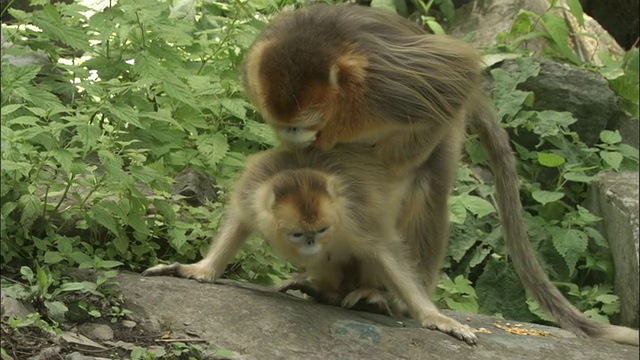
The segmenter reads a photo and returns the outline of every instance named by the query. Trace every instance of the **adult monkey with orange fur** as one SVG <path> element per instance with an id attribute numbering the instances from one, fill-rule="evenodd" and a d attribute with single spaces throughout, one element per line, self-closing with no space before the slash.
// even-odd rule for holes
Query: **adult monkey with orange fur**
<path id="1" fill-rule="evenodd" d="M 495 178 L 504 235 L 516 270 L 524 284 L 543 308 L 553 316 L 560 325 L 580 336 L 605 338 L 622 343 L 638 345 L 638 330 L 602 324 L 588 318 L 571 305 L 550 281 L 534 257 L 524 225 L 518 187 L 518 179 L 507 133 L 502 129 L 481 88 L 481 62 L 479 54 L 468 45 L 449 37 L 430 35 L 400 16 L 382 10 L 350 5 L 329 6 L 316 5 L 279 14 L 258 37 L 247 53 L 243 66 L 243 83 L 248 96 L 284 143 L 292 147 L 329 149 L 338 143 L 360 143 L 371 148 L 371 156 L 388 165 L 401 163 L 414 166 L 405 175 L 414 179 L 397 222 L 404 239 L 417 251 L 426 289 L 433 290 L 445 251 L 449 229 L 447 199 L 454 182 L 466 126 L 470 125 L 478 134 L 488 153 Z"/>

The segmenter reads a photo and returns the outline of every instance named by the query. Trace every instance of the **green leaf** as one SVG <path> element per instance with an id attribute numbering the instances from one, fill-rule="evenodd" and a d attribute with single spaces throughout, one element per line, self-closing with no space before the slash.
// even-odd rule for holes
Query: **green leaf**
<path id="1" fill-rule="evenodd" d="M 69 151 L 65 149 L 53 149 L 51 152 L 52 156 L 59 162 L 63 170 L 69 173 L 71 173 L 72 164 L 74 159 L 74 154 Z"/>
<path id="2" fill-rule="evenodd" d="M 553 227 L 549 229 L 549 231 L 552 237 L 552 241 L 555 248 L 564 259 L 571 275 L 576 271 L 575 267 L 578 261 L 584 254 L 587 249 L 588 243 L 588 235 L 582 231 L 575 229 L 568 229 Z"/>
<path id="3" fill-rule="evenodd" d="M 260 142 L 268 145 L 274 147 L 279 143 L 272 128 L 266 124 L 251 120 L 247 120 L 245 123 L 244 129 L 246 132 L 246 136 L 248 140 Z"/>
<path id="4" fill-rule="evenodd" d="M 460 195 L 460 200 L 466 209 L 470 212 L 478 217 L 482 217 L 496 212 L 496 211 L 492 204 L 486 200 L 477 196 L 472 195 L 468 194 Z"/>
<path id="5" fill-rule="evenodd" d="M 426 24 L 433 33 L 439 35 L 445 34 L 444 30 L 438 22 L 429 17 L 427 17 L 425 21 Z"/>
<path id="6" fill-rule="evenodd" d="M 139 128 L 146 128 L 146 126 L 143 126 L 138 117 L 138 112 L 130 106 L 125 104 L 119 103 L 114 104 L 109 104 L 106 108 L 110 114 L 118 120 L 131 124 Z"/>
<path id="7" fill-rule="evenodd" d="M 591 183 L 595 177 L 587 175 L 582 172 L 569 172 L 562 175 L 567 180 L 576 182 Z"/>
<path id="8" fill-rule="evenodd" d="M 93 219 L 112 233 L 116 235 L 120 235 L 119 225 L 116 222 L 114 218 L 114 214 L 106 207 L 101 203 L 96 203 L 89 211 Z"/>
<path id="9" fill-rule="evenodd" d="M 102 132 L 100 128 L 92 124 L 78 124 L 76 128 L 77 134 L 75 139 L 79 141 L 83 144 L 83 149 L 86 151 L 95 147 L 100 136 Z"/>
<path id="10" fill-rule="evenodd" d="M 34 278 L 34 274 L 31 268 L 30 268 L 26 266 L 22 266 L 20 269 L 20 272 L 23 277 L 31 284 L 33 283 Z"/>
<path id="11" fill-rule="evenodd" d="M 22 206 L 22 211 L 21 222 L 25 228 L 30 228 L 34 221 L 42 214 L 43 210 L 43 206 L 42 202 L 38 196 L 31 194 L 25 194 L 20 197 L 18 203 Z"/>
<path id="12" fill-rule="evenodd" d="M 54 39 L 59 40 L 75 49 L 90 50 L 89 39 L 88 35 L 84 32 L 67 24 L 63 23 L 62 18 L 55 6 L 49 4 L 44 6 L 42 11 L 34 11 L 32 19 L 33 23 L 41 29 L 48 36 Z"/>
<path id="13" fill-rule="evenodd" d="M 526 299 L 525 290 L 518 276 L 512 266 L 508 265 L 504 261 L 495 259 L 490 257 L 482 273 L 476 282 L 475 291 L 477 295 L 480 313 L 489 314 L 501 313 L 505 318 L 512 319 L 518 319 L 521 321 L 530 321 L 536 319 L 529 311 L 525 303 Z"/>
<path id="14" fill-rule="evenodd" d="M 207 163 L 212 169 L 215 169 L 219 161 L 226 155 L 229 150 L 229 145 L 225 136 L 219 133 L 217 133 L 210 136 L 200 136 L 197 141 L 197 147 L 200 154 Z"/>
<path id="15" fill-rule="evenodd" d="M 467 214 L 466 208 L 465 207 L 460 196 L 451 196 L 449 199 L 449 214 L 450 222 L 457 224 L 464 224 Z"/>
<path id="16" fill-rule="evenodd" d="M 543 205 L 557 201 L 561 199 L 565 196 L 565 194 L 561 192 L 553 192 L 542 190 L 537 190 L 531 193 L 531 194 L 534 199 L 538 202 Z"/>
<path id="17" fill-rule="evenodd" d="M 8 104 L 10 105 L 3 106 L 0 113 L 1 117 L 7 116 L 8 115 L 14 112 L 19 109 L 24 105 L 21 104 Z"/>
<path id="18" fill-rule="evenodd" d="M 550 47 L 575 64 L 581 64 L 581 62 L 570 47 L 569 48 L 568 42 L 570 38 L 568 29 L 563 17 L 551 12 L 546 12 L 542 18 L 542 23 L 548 32 L 549 35 L 552 40 L 550 43 Z"/>
<path id="19" fill-rule="evenodd" d="M 619 143 L 623 140 L 619 132 L 619 131 L 602 130 L 604 131 L 601 131 L 599 136 L 601 141 L 607 144 L 614 145 Z"/>
<path id="20" fill-rule="evenodd" d="M 621 153 L 617 152 L 601 151 L 599 154 L 603 161 L 612 168 L 616 170 L 619 170 L 620 164 L 621 164 L 623 159 L 623 155 Z"/>
<path id="21" fill-rule="evenodd" d="M 569 7 L 569 11 L 573 14 L 576 19 L 581 27 L 584 28 L 585 26 L 583 9 L 579 0 L 568 0 L 566 1 Z"/>
<path id="22" fill-rule="evenodd" d="M 47 316 L 48 316 L 58 322 L 62 322 L 64 320 L 64 316 L 68 310 L 68 308 L 62 302 L 58 301 L 45 301 L 44 304 L 47 309 Z"/>
<path id="23" fill-rule="evenodd" d="M 370 4 L 371 8 L 377 8 L 389 11 L 393 13 L 397 13 L 396 5 L 394 0 L 372 0 Z"/>
<path id="24" fill-rule="evenodd" d="M 44 262 L 47 264 L 56 264 L 64 260 L 64 259 L 60 254 L 60 253 L 52 251 L 47 251 L 44 256 Z"/>
<path id="25" fill-rule="evenodd" d="M 179 251 L 182 247 L 187 241 L 186 233 L 186 229 L 177 228 L 173 228 L 168 231 L 169 239 L 169 241 L 173 248 Z"/>
<path id="26" fill-rule="evenodd" d="M 538 157 L 538 161 L 540 164 L 544 166 L 553 168 L 558 167 L 565 163 L 565 158 L 561 156 L 556 154 L 550 153 L 537 152 Z"/>
<path id="27" fill-rule="evenodd" d="M 245 100 L 236 98 L 224 98 L 220 99 L 220 103 L 224 109 L 226 109 L 232 115 L 240 119 L 246 119 L 246 112 L 245 105 L 247 104 Z"/>

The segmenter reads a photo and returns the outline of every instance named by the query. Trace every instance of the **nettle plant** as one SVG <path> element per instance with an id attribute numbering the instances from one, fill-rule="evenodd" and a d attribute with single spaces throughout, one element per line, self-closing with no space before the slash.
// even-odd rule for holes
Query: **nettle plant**
<path id="1" fill-rule="evenodd" d="M 570 127 L 577 119 L 568 112 L 530 110 L 535 94 L 518 89 L 518 84 L 538 75 L 540 65 L 517 47 L 521 41 L 535 37 L 547 38 L 549 54 L 598 72 L 608 79 L 611 87 L 619 96 L 621 109 L 632 118 L 638 119 L 638 49 L 632 49 L 622 57 L 600 52 L 598 56 L 604 65 L 599 67 L 589 63 L 580 63 L 567 44 L 569 31 L 557 15 L 548 12 L 541 16 L 523 11 L 509 32 L 499 35 L 498 57 L 515 58 L 519 71 L 510 72 L 497 68 L 490 71 L 494 86 L 492 98 L 500 118 L 511 134 L 521 177 L 521 196 L 526 212 L 525 217 L 531 242 L 540 263 L 556 284 L 577 307 L 592 317 L 607 322 L 610 316 L 619 312 L 619 299 L 613 293 L 613 266 L 607 242 L 594 226 L 599 219 L 583 207 L 588 189 L 596 174 L 603 171 L 638 170 L 638 150 L 623 143 L 618 131 L 603 130 L 599 135 L 599 144 L 587 146 Z M 450 213 L 453 224 L 451 241 L 445 270 L 454 280 L 444 280 L 439 283 L 436 296 L 444 306 L 465 311 L 475 311 L 525 321 L 552 321 L 526 292 L 509 262 L 495 208 L 494 190 L 484 182 L 484 168 L 488 167 L 486 156 L 473 134 L 466 143 L 466 165 L 459 170 L 457 186 L 450 202 Z M 582 10 L 577 1 L 569 1 L 571 14 L 582 19 Z M 518 143 L 531 143 L 532 136 L 536 141 L 533 146 Z M 540 22 L 545 31 L 536 30 Z"/>
<path id="2" fill-rule="evenodd" d="M 171 194 L 172 179 L 185 168 L 201 169 L 216 177 L 223 202 L 226 187 L 241 168 L 246 154 L 275 145 L 271 130 L 258 120 L 241 92 L 237 68 L 244 51 L 266 22 L 264 14 L 276 10 L 271 1 L 182 2 L 173 7 L 169 1 L 143 0 L 120 0 L 97 12 L 78 4 L 51 4 L 47 1 L 33 0 L 31 5 L 39 5 L 32 13 L 8 8 L 15 21 L 3 27 L 3 40 L 12 44 L 2 50 L 4 55 L 19 58 L 38 52 L 51 60 L 50 66 L 16 64 L 11 61 L 2 61 L 2 173 L 1 200 L 2 268 L 7 269 L 36 261 L 51 271 L 68 266 L 94 267 L 97 262 L 107 259 L 121 262 L 130 268 L 140 269 L 156 262 L 159 257 L 166 260 L 194 261 L 207 249 L 224 209 L 221 202 L 194 208 Z M 283 276 L 288 267 L 255 240 L 243 254 L 245 259 L 259 258 L 247 270 L 240 265 L 233 269 L 235 274 L 266 283 Z"/>

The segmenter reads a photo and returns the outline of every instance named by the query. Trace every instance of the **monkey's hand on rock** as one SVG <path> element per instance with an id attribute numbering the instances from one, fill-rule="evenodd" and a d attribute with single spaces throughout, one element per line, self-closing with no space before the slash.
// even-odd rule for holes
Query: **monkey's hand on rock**
<path id="1" fill-rule="evenodd" d="M 451 335 L 465 342 L 470 345 L 475 345 L 477 342 L 477 338 L 472 328 L 466 325 L 464 325 L 451 318 L 439 313 L 429 314 L 429 317 L 421 319 L 421 323 L 422 327 L 433 330 L 437 330 Z"/>
<path id="2" fill-rule="evenodd" d="M 395 315 L 391 308 L 383 291 L 373 287 L 362 287 L 354 290 L 347 294 L 342 301 L 341 306 L 348 309 L 360 310 L 362 308 L 368 311 L 379 313 L 381 312 L 390 315 Z M 375 307 L 375 309 L 370 309 L 366 306 L 360 306 L 358 305 L 363 302 L 369 304 Z"/>
<path id="3" fill-rule="evenodd" d="M 189 278 L 194 279 L 200 282 L 209 282 L 214 281 L 217 277 L 213 270 L 204 266 L 199 263 L 184 265 L 177 262 L 169 265 L 160 264 L 152 267 L 142 272 L 142 276 L 174 276 L 184 278 Z"/>
<path id="4" fill-rule="evenodd" d="M 321 290 L 311 281 L 304 279 L 292 279 L 283 283 L 278 287 L 278 291 L 284 293 L 290 290 L 297 290 L 310 297 L 320 303 L 335 305 L 340 304 L 341 299 L 340 295 L 334 292 Z"/>

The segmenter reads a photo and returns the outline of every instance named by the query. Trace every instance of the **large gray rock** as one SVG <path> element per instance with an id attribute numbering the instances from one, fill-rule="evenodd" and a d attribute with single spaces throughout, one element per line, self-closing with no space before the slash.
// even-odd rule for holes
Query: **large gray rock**
<path id="1" fill-rule="evenodd" d="M 602 75 L 571 65 L 563 64 L 548 60 L 541 60 L 539 74 L 518 85 L 518 89 L 525 91 L 531 91 L 536 95 L 532 109 L 537 110 L 545 110 L 564 111 L 572 113 L 578 121 L 571 125 L 571 129 L 579 134 L 581 140 L 590 145 L 599 142 L 599 135 L 602 130 L 617 130 L 623 128 L 627 130 L 621 133 L 625 142 L 637 148 L 638 144 L 638 133 L 633 131 L 628 131 L 638 126 L 638 121 L 629 118 L 619 108 L 619 98 L 610 88 L 608 82 Z M 501 68 L 507 72 L 516 73 L 520 71 L 515 61 L 508 60 L 501 63 Z M 540 139 L 530 139 L 535 141 L 532 145 Z"/>
<path id="2" fill-rule="evenodd" d="M 639 260 L 640 256 L 639 243 L 639 174 L 635 172 L 608 172 L 599 174 L 590 191 L 587 207 L 594 213 L 603 218 L 599 225 L 599 230 L 607 239 L 612 252 L 615 269 L 615 292 L 620 298 L 621 304 L 620 321 L 623 325 L 635 327 L 639 327 Z"/>
<path id="3" fill-rule="evenodd" d="M 190 280 L 168 277 L 142 277 L 137 274 L 121 273 L 118 278 L 126 300 L 126 307 L 133 311 L 139 324 L 154 331 L 161 329 L 211 340 L 214 346 L 236 354 L 233 358 L 246 359 L 485 359 L 605 359 L 637 359 L 639 355 L 638 347 L 620 345 L 602 340 L 588 340 L 580 339 L 561 329 L 538 326 L 534 328 L 550 331 L 553 335 L 548 337 L 510 334 L 494 326 L 495 319 L 485 316 L 446 312 L 451 316 L 477 329 L 484 327 L 492 333 L 478 333 L 479 343 L 473 347 L 442 333 L 419 328 L 415 321 L 404 319 L 400 322 L 387 316 L 345 310 L 291 297 L 260 286 L 224 281 L 220 284 L 200 283 Z M 533 325 L 525 324 L 525 329 Z"/>

